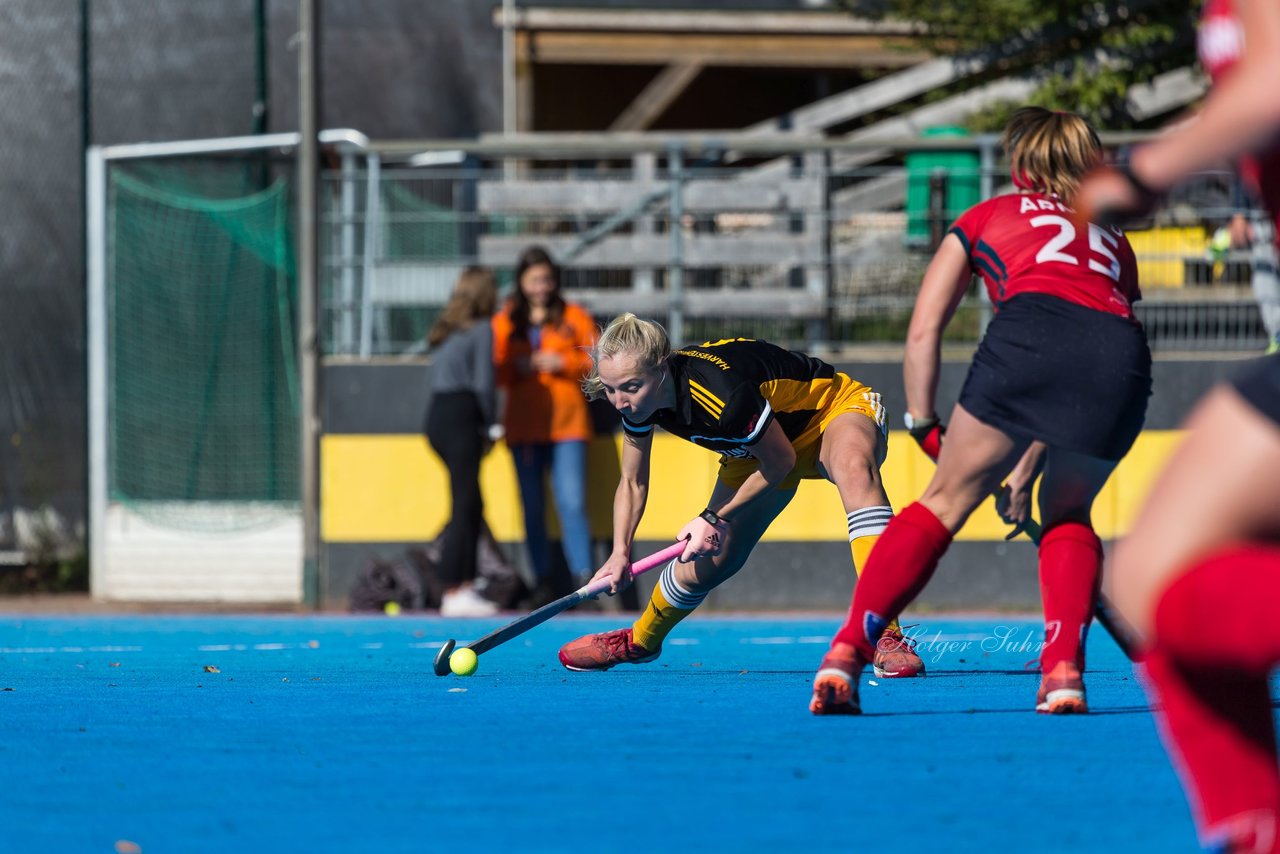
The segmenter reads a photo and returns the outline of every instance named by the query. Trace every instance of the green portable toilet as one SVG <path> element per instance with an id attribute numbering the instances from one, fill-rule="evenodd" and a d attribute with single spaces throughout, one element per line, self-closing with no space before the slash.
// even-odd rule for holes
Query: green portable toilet
<path id="1" fill-rule="evenodd" d="M 907 221 L 906 242 L 911 245 L 929 245 L 931 236 L 930 209 L 930 178 L 936 171 L 945 172 L 946 202 L 946 226 L 963 212 L 980 200 L 980 157 L 975 149 L 963 149 L 951 151 L 931 149 L 912 152 L 906 156 L 905 163 L 908 179 L 906 203 Z M 921 136 L 926 138 L 969 137 L 969 133 L 962 127 L 940 126 L 923 130 Z"/>

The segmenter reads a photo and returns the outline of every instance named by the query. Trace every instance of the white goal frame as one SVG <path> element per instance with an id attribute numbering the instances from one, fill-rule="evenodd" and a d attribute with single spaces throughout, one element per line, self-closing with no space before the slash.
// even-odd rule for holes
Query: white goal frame
<path id="1" fill-rule="evenodd" d="M 111 162 L 207 154 L 296 149 L 302 141 L 300 133 L 278 133 L 252 136 L 90 147 L 86 152 L 86 295 L 88 447 L 88 529 L 91 597 L 110 601 L 300 603 L 304 601 L 304 507 L 270 525 L 247 531 L 214 534 L 165 528 L 108 497 L 109 358 L 107 257 L 108 213 L 108 169 Z M 368 137 L 352 130 L 321 131 L 318 141 L 365 155 L 371 176 L 376 176 L 378 155 L 370 150 Z M 200 514 L 199 501 L 183 507 Z M 210 502 L 207 513 L 225 512 Z M 301 502 L 318 500 L 304 493 Z"/>

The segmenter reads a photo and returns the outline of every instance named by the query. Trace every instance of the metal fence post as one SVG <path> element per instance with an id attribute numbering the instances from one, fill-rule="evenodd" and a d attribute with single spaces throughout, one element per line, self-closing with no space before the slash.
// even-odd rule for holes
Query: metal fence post
<path id="1" fill-rule="evenodd" d="M 996 163 L 995 150 L 999 140 L 994 134 L 983 134 L 978 137 L 980 157 L 980 198 L 984 201 L 991 198 L 995 193 Z M 993 313 L 990 299 L 985 287 L 979 287 L 978 333 L 980 338 L 984 335 Z"/>
<path id="2" fill-rule="evenodd" d="M 360 356 L 367 359 L 371 354 L 373 315 L 373 285 L 375 260 L 379 237 L 380 203 L 380 157 L 376 154 L 370 153 L 367 158 L 367 181 L 364 238 L 363 278 L 361 298 L 360 327 Z"/>
<path id="3" fill-rule="evenodd" d="M 928 179 L 928 202 L 927 209 L 929 240 L 929 249 L 935 252 L 945 236 L 950 209 L 949 194 L 950 175 L 949 170 L 938 168 L 930 172 Z"/>
<path id="4" fill-rule="evenodd" d="M 341 158 L 340 222 L 339 230 L 340 236 L 339 263 L 341 267 L 340 308 L 338 314 L 336 341 L 332 342 L 331 352 L 347 354 L 355 348 L 355 333 L 356 289 L 355 278 L 357 262 L 355 224 L 356 210 L 355 187 L 355 154 L 350 151 L 344 151 Z"/>
<path id="5" fill-rule="evenodd" d="M 302 585 L 303 602 L 312 607 L 318 607 L 325 588 L 321 558 L 322 547 L 319 515 L 320 343 L 317 325 L 319 294 L 317 270 L 319 261 L 318 235 L 319 197 L 319 48 L 319 0 L 298 0 L 299 143 L 296 167 L 298 230 L 296 267 L 301 426 L 301 450 L 300 471 L 303 517 L 303 552 Z"/>
<path id="6" fill-rule="evenodd" d="M 980 157 L 980 199 L 984 201 L 994 196 L 996 162 L 995 155 L 995 149 L 998 143 L 998 138 L 992 134 L 982 134 L 977 137 Z"/>
<path id="7" fill-rule="evenodd" d="M 671 184 L 670 203 L 670 250 L 668 284 L 670 307 L 668 330 L 673 347 L 684 344 L 684 285 L 683 192 L 683 152 L 678 143 L 673 142 L 669 148 L 668 171 Z"/>
<path id="8" fill-rule="evenodd" d="M 633 180 L 647 192 L 651 189 L 656 177 L 656 156 L 650 153 L 643 153 L 633 156 Z M 656 271 L 653 267 L 639 266 L 633 270 L 633 288 L 637 293 L 650 294 L 655 290 Z M 638 236 L 648 236 L 654 234 L 654 216 L 642 215 L 635 220 L 634 233 Z"/>
<path id="9" fill-rule="evenodd" d="M 834 276 L 832 252 L 832 215 L 829 190 L 830 152 L 826 150 L 806 152 L 803 157 L 803 178 L 812 182 L 815 189 L 812 205 L 804 216 L 806 264 L 804 268 L 804 283 L 809 299 L 823 306 L 819 314 L 808 319 L 806 323 L 806 342 L 810 349 L 832 344 L 832 321 L 834 286 Z"/>

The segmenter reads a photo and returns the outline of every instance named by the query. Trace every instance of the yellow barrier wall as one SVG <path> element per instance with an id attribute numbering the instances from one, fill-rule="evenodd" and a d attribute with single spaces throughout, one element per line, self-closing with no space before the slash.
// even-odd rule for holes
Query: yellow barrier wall
<path id="1" fill-rule="evenodd" d="M 1183 287 L 1186 283 L 1185 261 L 1190 258 L 1204 258 L 1208 242 L 1208 236 L 1203 226 L 1164 227 L 1141 231 L 1127 231 L 1126 235 L 1138 260 L 1139 281 L 1143 288 Z"/>
<path id="2" fill-rule="evenodd" d="M 328 542 L 389 542 L 426 541 L 434 538 L 449 516 L 448 475 L 421 435 L 328 435 L 321 440 L 321 522 L 323 539 Z M 683 524 L 703 509 L 717 472 L 717 456 L 673 436 L 655 435 L 649 506 L 637 537 L 645 541 L 671 540 Z M 1104 540 L 1126 533 L 1154 479 L 1181 435 L 1178 431 L 1145 431 L 1112 477 L 1095 506 L 1095 528 Z M 846 523 L 835 486 L 823 481 L 807 481 L 764 539 L 779 541 L 843 541 L 846 537 Z M 516 541 L 523 538 L 521 507 L 509 452 L 500 444 L 483 462 L 481 476 L 488 522 L 499 540 Z M 921 495 L 934 467 L 905 432 L 893 432 L 883 476 L 892 505 L 899 509 Z M 956 538 L 973 541 L 1002 540 L 1008 531 L 987 501 L 973 516 Z M 596 476 L 590 487 L 592 522 L 597 531 L 608 531 L 614 480 Z M 600 438 L 592 451 L 595 472 L 608 471 L 612 454 L 608 443 L 621 438 Z"/>

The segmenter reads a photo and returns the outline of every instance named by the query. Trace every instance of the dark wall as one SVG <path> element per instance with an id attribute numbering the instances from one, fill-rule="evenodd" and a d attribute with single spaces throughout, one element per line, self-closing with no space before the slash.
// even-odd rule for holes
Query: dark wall
<path id="1" fill-rule="evenodd" d="M 107 144 L 238 135 L 253 131 L 256 91 L 255 0 L 90 0 L 88 7 L 90 74 L 81 74 L 81 4 L 72 0 L 5 0 L 0 5 L 0 186 L 4 197 L 0 241 L 0 546 L 12 541 L 11 511 L 51 504 L 71 523 L 68 532 L 74 540 L 85 514 L 85 411 L 82 142 L 86 130 L 91 143 Z M 353 127 L 375 137 L 467 137 L 500 129 L 500 33 L 492 26 L 493 3 L 482 0 L 325 0 L 322 5 L 323 124 L 328 127 Z M 296 53 L 293 47 L 298 0 L 266 0 L 269 95 L 268 130 L 296 130 Z M 89 122 L 85 128 L 81 100 L 87 90 Z"/>
<path id="2" fill-rule="evenodd" d="M 0 146 L 6 156 L 0 157 L 0 187 L 5 204 L 0 210 L 0 287 L 4 290 L 0 318 L 0 543 L 10 540 L 12 509 L 51 504 L 72 518 L 83 518 L 84 443 L 83 316 L 81 241 L 78 43 L 75 2 L 38 0 L 11 0 L 0 5 Z"/>

